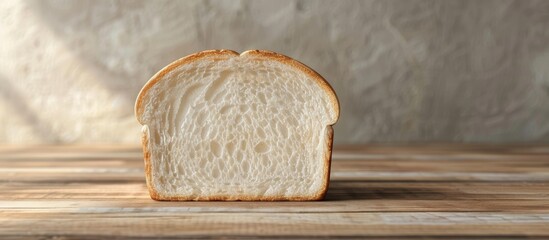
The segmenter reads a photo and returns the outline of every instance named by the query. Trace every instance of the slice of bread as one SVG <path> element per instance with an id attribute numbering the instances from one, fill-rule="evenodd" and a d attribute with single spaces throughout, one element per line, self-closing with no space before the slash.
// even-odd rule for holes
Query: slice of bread
<path id="1" fill-rule="evenodd" d="M 152 199 L 160 200 L 318 200 L 323 198 L 328 188 L 333 136 L 332 126 L 339 118 L 339 103 L 331 86 L 317 73 L 301 63 L 290 58 L 270 51 L 252 50 L 240 54 L 229 50 L 212 50 L 197 53 L 175 61 L 153 76 L 140 92 L 136 102 L 135 113 L 138 120 L 143 126 L 143 141 L 147 185 Z"/>

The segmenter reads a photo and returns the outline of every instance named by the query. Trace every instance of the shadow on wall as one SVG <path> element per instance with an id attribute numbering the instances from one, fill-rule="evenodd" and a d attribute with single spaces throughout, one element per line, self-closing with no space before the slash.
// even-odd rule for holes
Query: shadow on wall
<path id="1" fill-rule="evenodd" d="M 93 72 L 97 81 L 114 94 L 123 96 L 127 103 L 133 103 L 139 91 L 148 79 L 163 67 L 175 60 L 192 53 L 208 49 L 229 49 L 241 52 L 250 49 L 264 49 L 276 51 L 302 60 L 299 55 L 309 52 L 309 55 L 335 51 L 328 48 L 327 33 L 316 37 L 315 33 L 324 32 L 326 26 L 320 25 L 318 19 L 308 16 L 305 21 L 278 21 L 281 19 L 296 18 L 296 12 L 304 12 L 303 1 L 288 1 L 277 3 L 269 1 L 244 1 L 240 2 L 226 1 L 155 1 L 123 1 L 101 2 L 87 0 L 60 4 L 54 1 L 28 0 L 28 7 L 84 65 L 86 69 Z M 309 47 L 313 38 L 319 48 L 314 50 Z M 335 64 L 335 57 L 324 58 L 331 65 Z M 269 8 L 262 16 L 259 10 L 264 11 Z M 309 57 L 319 59 L 317 55 Z M 129 112 L 134 106 L 128 106 Z M 310 31 L 300 31 L 306 28 Z"/>
<path id="2" fill-rule="evenodd" d="M 135 31 L 147 31 L 147 29 L 137 29 L 139 24 L 131 24 L 127 22 L 139 20 L 130 16 L 124 16 L 122 9 L 116 8 L 113 3 L 89 1 L 66 2 L 62 4 L 50 1 L 44 1 L 30 0 L 28 5 L 32 11 L 57 36 L 60 43 L 65 44 L 67 49 L 75 56 L 87 71 L 92 72 L 98 82 L 113 94 L 118 96 L 122 96 L 126 105 L 124 115 L 133 115 L 133 104 L 138 93 L 149 77 L 162 67 L 164 63 L 149 64 L 142 63 L 156 60 L 150 56 L 142 55 L 144 48 L 151 47 L 145 45 L 146 39 L 142 39 Z M 136 8 L 143 4 L 143 1 L 128 1 L 126 5 L 130 8 Z"/>
<path id="3" fill-rule="evenodd" d="M 37 140 L 50 143 L 60 143 L 60 139 L 59 137 L 48 124 L 47 122 L 40 118 L 36 111 L 30 108 L 25 97 L 22 96 L 20 91 L 13 86 L 7 78 L 0 73 L 0 103 L 7 105 L 7 110 L 10 111 L 9 115 L 11 120 L 17 119 L 23 121 L 25 125 L 30 127 L 32 134 L 40 139 Z M 6 126 L 0 129 L 0 130 L 7 131 L 12 127 L 7 123 Z M 0 134 L 1 136 L 6 134 Z"/>

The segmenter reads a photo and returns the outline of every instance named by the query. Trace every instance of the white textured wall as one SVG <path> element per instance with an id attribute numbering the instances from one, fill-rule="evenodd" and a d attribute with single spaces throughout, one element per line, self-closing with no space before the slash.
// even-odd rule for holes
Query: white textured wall
<path id="1" fill-rule="evenodd" d="M 506 142 L 549 141 L 549 1 L 0 1 L 0 143 L 66 143 L 113 142 L 138 143 L 140 126 L 133 117 L 133 102 L 139 90 L 152 74 L 175 59 L 200 50 L 222 48 L 240 51 L 251 49 L 269 49 L 294 57 L 318 71 L 333 85 L 340 99 L 342 114 L 336 128 L 336 143 L 433 141 Z"/>

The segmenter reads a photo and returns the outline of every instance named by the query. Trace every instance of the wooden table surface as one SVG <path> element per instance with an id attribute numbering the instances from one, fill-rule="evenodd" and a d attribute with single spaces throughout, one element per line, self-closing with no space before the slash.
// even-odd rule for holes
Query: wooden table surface
<path id="1" fill-rule="evenodd" d="M 311 202 L 159 202 L 151 200 L 145 187 L 141 149 L 137 146 L 0 146 L 0 239 L 80 239 L 111 238 L 149 239 L 153 237 L 172 238 L 293 238 L 312 237 L 370 239 L 418 239 L 429 238 L 460 239 L 465 237 L 505 239 L 514 238 L 527 238 L 549 239 L 549 146 L 424 145 L 410 146 L 367 146 L 338 147 L 334 149 L 330 187 L 325 201 Z"/>

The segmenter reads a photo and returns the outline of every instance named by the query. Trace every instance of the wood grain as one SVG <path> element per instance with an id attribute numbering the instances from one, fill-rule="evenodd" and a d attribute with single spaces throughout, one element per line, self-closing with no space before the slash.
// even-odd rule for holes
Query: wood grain
<path id="1" fill-rule="evenodd" d="M 325 201 L 313 202 L 157 202 L 150 199 L 144 181 L 141 149 L 133 146 L 97 146 L 0 146 L 0 239 L 85 239 L 106 238 L 129 239 L 170 238 L 325 238 L 390 239 L 443 238 L 458 239 L 470 237 L 487 239 L 549 238 L 549 146 L 539 145 L 490 146 L 482 145 L 348 146 L 335 148 L 330 187 Z"/>

